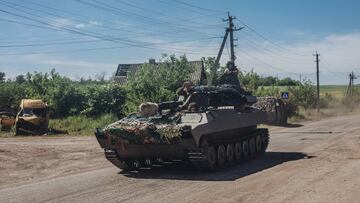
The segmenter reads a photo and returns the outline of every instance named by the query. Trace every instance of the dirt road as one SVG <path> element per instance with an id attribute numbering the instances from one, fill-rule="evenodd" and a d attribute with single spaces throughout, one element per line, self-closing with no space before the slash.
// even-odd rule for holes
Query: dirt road
<path id="1" fill-rule="evenodd" d="M 360 115 L 351 115 L 314 122 L 306 122 L 286 128 L 275 127 L 271 129 L 271 142 L 268 152 L 262 157 L 249 163 L 233 167 L 220 172 L 205 174 L 197 173 L 189 166 L 179 168 L 173 165 L 127 174 L 121 173 L 103 158 L 101 150 L 93 137 L 70 137 L 48 138 L 37 137 L 27 138 L 0 138 L 0 202 L 132 202 L 360 202 Z"/>

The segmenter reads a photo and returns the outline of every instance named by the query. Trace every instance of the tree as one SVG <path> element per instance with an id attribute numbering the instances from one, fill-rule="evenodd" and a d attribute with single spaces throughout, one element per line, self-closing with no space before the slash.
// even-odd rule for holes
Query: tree
<path id="1" fill-rule="evenodd" d="M 15 81 L 16 83 L 21 84 L 25 82 L 26 82 L 26 80 L 24 76 L 25 75 L 18 75 L 17 77 L 16 75 Z"/>
<path id="2" fill-rule="evenodd" d="M 268 76 L 269 77 L 262 78 L 261 85 L 262 86 L 272 86 L 277 84 L 278 80 L 276 77 Z"/>
<path id="3" fill-rule="evenodd" d="M 95 80 L 99 81 L 100 82 L 105 82 L 106 72 L 102 72 L 100 73 L 95 75 Z"/>
<path id="4" fill-rule="evenodd" d="M 185 56 L 182 56 L 178 58 L 173 55 L 169 56 L 165 56 L 162 60 L 164 62 L 156 65 L 152 64 L 145 64 L 138 70 L 133 74 L 130 75 L 127 82 L 125 86 L 126 92 L 126 109 L 127 113 L 129 113 L 137 110 L 139 104 L 146 101 L 153 102 L 158 102 L 174 100 L 176 99 L 176 90 L 181 87 L 184 81 L 190 80 L 190 77 L 194 70 L 193 66 L 189 65 Z"/>
<path id="5" fill-rule="evenodd" d="M 278 85 L 281 86 L 294 86 L 299 85 L 300 82 L 298 81 L 296 81 L 290 78 L 291 77 L 287 77 L 283 79 L 278 81 Z"/>
<path id="6" fill-rule="evenodd" d="M 206 73 L 207 75 L 208 85 L 216 85 L 219 78 L 219 69 L 218 64 L 215 64 L 215 57 L 209 57 L 207 58 L 203 57 L 202 60 L 204 64 Z"/>
<path id="7" fill-rule="evenodd" d="M 301 106 L 307 109 L 315 106 L 317 100 L 316 91 L 316 87 L 310 82 L 312 81 L 304 81 L 303 83 L 298 85 L 299 86 L 290 86 L 289 89 L 290 97 L 290 101 L 296 105 L 297 106 Z"/>
<path id="8" fill-rule="evenodd" d="M 6 74 L 4 72 L 0 72 L 0 82 L 4 82 L 5 80 L 5 78 Z"/>
<path id="9" fill-rule="evenodd" d="M 257 89 L 260 85 L 261 81 L 261 77 L 256 73 L 252 70 L 248 72 L 244 71 L 240 71 L 239 76 L 240 83 L 244 86 L 249 90 L 254 91 L 258 90 Z"/>

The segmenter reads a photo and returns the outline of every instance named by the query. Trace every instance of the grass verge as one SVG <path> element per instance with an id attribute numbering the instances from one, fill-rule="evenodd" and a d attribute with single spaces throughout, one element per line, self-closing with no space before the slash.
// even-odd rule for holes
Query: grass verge
<path id="1" fill-rule="evenodd" d="M 60 119 L 51 119 L 48 127 L 58 130 L 67 131 L 69 135 L 93 135 L 94 133 L 95 128 L 101 128 L 105 126 L 118 120 L 116 116 L 111 114 L 106 114 L 101 116 L 92 118 L 93 117 L 79 116 L 70 116 L 66 118 Z"/>

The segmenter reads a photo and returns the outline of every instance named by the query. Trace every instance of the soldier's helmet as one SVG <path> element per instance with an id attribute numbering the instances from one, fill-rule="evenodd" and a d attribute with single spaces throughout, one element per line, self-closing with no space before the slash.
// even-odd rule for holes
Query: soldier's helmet
<path id="1" fill-rule="evenodd" d="M 184 90 L 188 91 L 192 89 L 192 83 L 190 81 L 186 81 L 185 83 L 184 81 L 182 88 L 184 88 Z"/>

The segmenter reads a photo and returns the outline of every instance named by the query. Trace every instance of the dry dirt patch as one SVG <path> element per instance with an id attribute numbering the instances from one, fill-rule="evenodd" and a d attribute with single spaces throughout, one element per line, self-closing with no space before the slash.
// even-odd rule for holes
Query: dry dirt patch
<path id="1" fill-rule="evenodd" d="M 0 138 L 0 187 L 10 184 L 14 184 L 28 182 L 38 179 L 51 178 L 75 173 L 81 171 L 86 171 L 105 166 L 109 166 L 109 163 L 105 160 L 102 150 L 93 136 L 83 137 L 60 136 L 58 137 L 12 137 Z"/>

